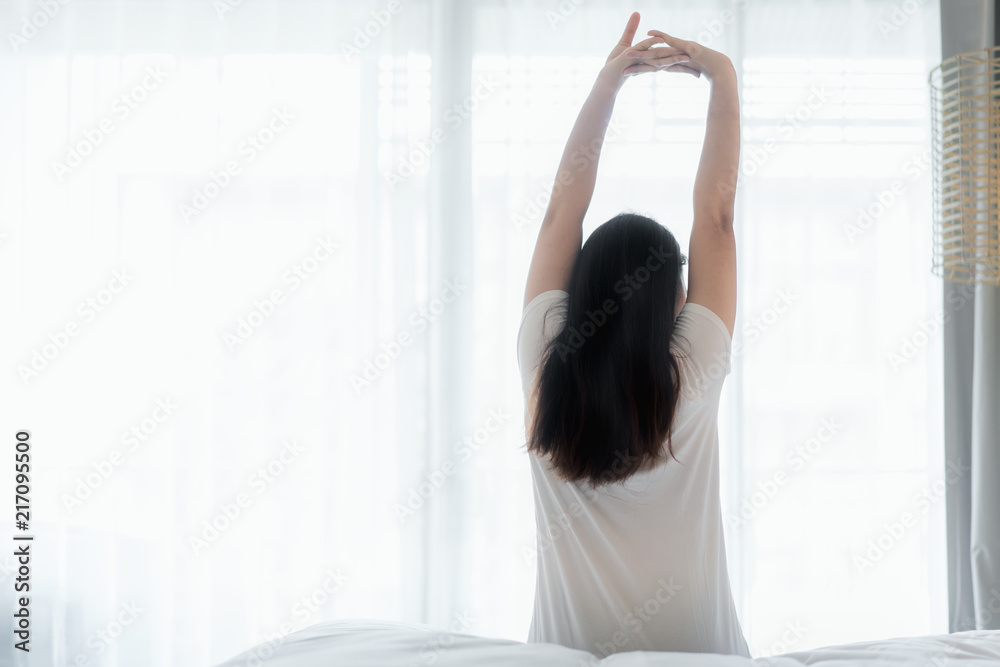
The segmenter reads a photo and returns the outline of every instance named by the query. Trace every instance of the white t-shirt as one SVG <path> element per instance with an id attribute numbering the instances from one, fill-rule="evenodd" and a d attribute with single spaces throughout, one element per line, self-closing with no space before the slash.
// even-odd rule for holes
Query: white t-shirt
<path id="1" fill-rule="evenodd" d="M 652 469 L 641 471 L 623 482 L 593 489 L 585 483 L 567 483 L 557 477 L 545 459 L 529 452 L 533 484 L 537 533 L 537 577 L 534 610 L 528 641 L 552 643 L 589 651 L 602 657 L 620 651 L 649 650 L 750 655 L 734 606 L 728 575 L 719 488 L 717 411 L 723 382 L 729 372 L 730 334 L 719 317 L 703 306 L 687 302 L 676 319 L 674 346 L 681 372 L 681 392 L 672 427 L 672 448 L 679 462 L 669 457 Z M 538 371 L 545 344 L 560 331 L 565 315 L 566 292 L 552 289 L 537 296 L 525 307 L 518 335 L 518 360 L 526 403 Z"/>

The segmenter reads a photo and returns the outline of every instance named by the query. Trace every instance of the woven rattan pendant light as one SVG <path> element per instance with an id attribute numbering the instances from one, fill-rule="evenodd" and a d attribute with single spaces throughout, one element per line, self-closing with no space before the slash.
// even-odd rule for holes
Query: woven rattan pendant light
<path id="1" fill-rule="evenodd" d="M 932 107 L 932 142 L 934 197 L 934 273 L 951 281 L 973 283 L 1000 284 L 1000 47 L 992 47 L 951 57 L 932 70 L 929 78 Z"/>

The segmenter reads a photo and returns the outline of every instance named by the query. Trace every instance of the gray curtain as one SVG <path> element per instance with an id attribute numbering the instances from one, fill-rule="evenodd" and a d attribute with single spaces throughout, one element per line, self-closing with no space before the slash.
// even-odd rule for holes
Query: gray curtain
<path id="1" fill-rule="evenodd" d="M 980 285 L 971 286 L 945 281 L 943 290 L 945 322 L 944 331 L 944 362 L 945 402 L 944 409 L 949 597 L 949 624 L 951 632 L 980 629 L 1000 629 L 1000 287 Z M 993 0 L 951 0 L 941 3 L 942 59 L 995 44 L 995 17 L 999 17 Z"/>

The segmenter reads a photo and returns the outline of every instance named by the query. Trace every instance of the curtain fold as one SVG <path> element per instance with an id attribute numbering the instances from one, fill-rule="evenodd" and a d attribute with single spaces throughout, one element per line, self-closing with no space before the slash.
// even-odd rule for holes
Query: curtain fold
<path id="1" fill-rule="evenodd" d="M 1000 368 L 1000 287 L 980 284 L 977 288 L 975 303 L 975 328 L 973 339 L 974 359 L 972 409 L 971 505 L 969 555 L 971 563 L 974 607 L 976 622 L 975 629 L 1000 629 L 1000 482 Z"/>
<path id="2" fill-rule="evenodd" d="M 1000 288 L 995 286 L 958 284 L 945 281 L 943 292 L 944 334 L 944 394 L 947 531 L 950 632 L 1000 628 L 1000 486 L 996 483 L 1000 474 Z M 994 28 L 997 15 L 995 0 L 958 0 L 941 4 L 941 59 L 999 44 Z"/>

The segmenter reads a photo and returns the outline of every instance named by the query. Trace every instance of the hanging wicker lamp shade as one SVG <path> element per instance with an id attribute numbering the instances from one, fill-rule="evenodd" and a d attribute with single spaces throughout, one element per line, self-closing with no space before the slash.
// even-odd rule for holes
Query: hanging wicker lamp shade
<path id="1" fill-rule="evenodd" d="M 970 283 L 1000 284 L 1000 47 L 992 47 L 951 57 L 932 70 L 929 77 L 932 112 L 932 152 L 934 201 L 933 270 L 935 274 L 951 281 Z"/>

